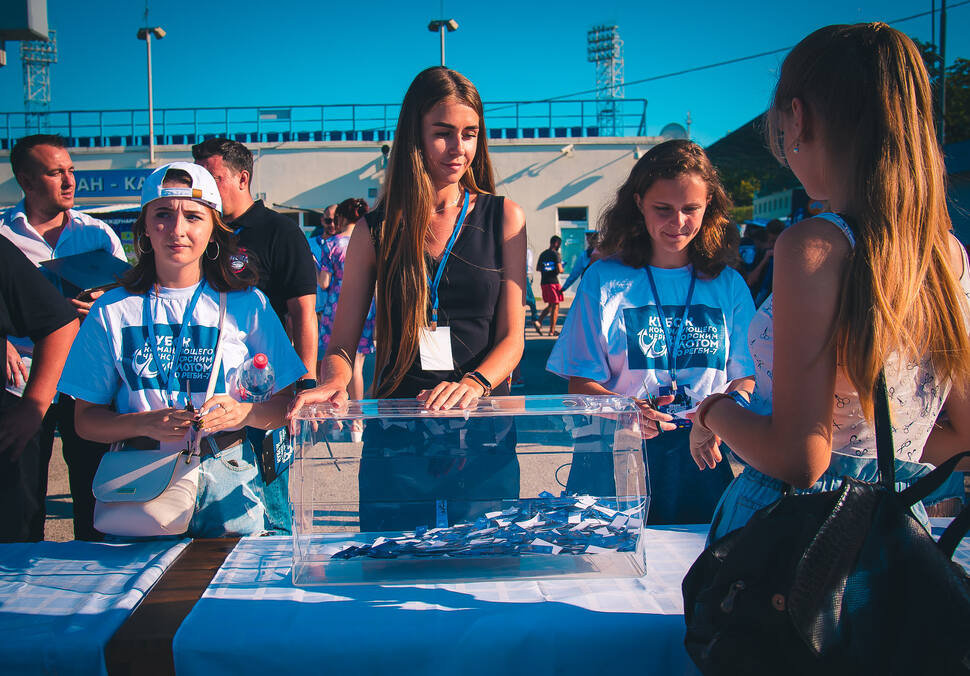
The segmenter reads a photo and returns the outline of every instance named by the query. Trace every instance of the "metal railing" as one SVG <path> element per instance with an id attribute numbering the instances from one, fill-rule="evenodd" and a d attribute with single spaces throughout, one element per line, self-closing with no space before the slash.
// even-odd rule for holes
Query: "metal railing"
<path id="1" fill-rule="evenodd" d="M 400 108 L 399 104 L 349 104 L 341 105 L 159 109 L 155 111 L 156 144 L 161 145 L 179 145 L 196 143 L 206 138 L 223 136 L 247 143 L 311 142 L 330 141 L 383 141 L 392 139 Z M 593 100 L 570 100 L 539 102 L 495 102 L 485 106 L 485 118 L 490 138 L 566 138 L 646 135 L 646 99 L 621 99 L 615 101 L 609 127 L 601 126 L 603 101 Z M 0 150 L 9 150 L 17 138 L 34 133 L 58 133 L 67 138 L 71 147 L 144 146 L 148 144 L 148 117 L 146 109 L 96 111 L 51 111 L 38 129 L 37 116 L 24 113 L 0 113 Z"/>

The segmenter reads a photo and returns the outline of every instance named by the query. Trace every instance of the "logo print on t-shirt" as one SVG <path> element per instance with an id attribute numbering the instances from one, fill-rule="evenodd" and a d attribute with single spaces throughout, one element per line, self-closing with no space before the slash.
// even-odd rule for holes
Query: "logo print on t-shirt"
<path id="1" fill-rule="evenodd" d="M 158 374 L 157 367 L 154 362 L 154 357 L 149 345 L 147 343 L 134 352 L 131 361 L 131 368 L 134 374 L 140 378 L 150 379 L 155 378 Z"/>
<path id="2" fill-rule="evenodd" d="M 651 336 L 649 329 L 645 328 L 640 330 L 637 334 L 640 349 L 642 353 L 649 358 L 653 359 L 657 359 L 665 356 L 667 351 L 666 344 L 663 340 L 662 335 L 655 335 Z"/>
<path id="3" fill-rule="evenodd" d="M 172 371 L 172 362 L 175 352 L 176 335 L 180 329 L 180 325 L 156 324 L 155 329 L 157 343 L 156 348 L 161 364 L 157 363 L 149 341 L 147 328 L 143 326 L 124 326 L 121 330 L 121 364 L 125 379 L 131 391 L 150 390 L 159 390 L 163 388 L 160 370 L 169 375 Z M 190 325 L 186 329 L 176 372 L 178 383 L 172 382 L 171 389 L 176 392 L 187 392 L 187 382 L 192 381 L 192 392 L 205 392 L 214 359 L 214 350 L 218 332 L 217 327 Z M 217 377 L 215 392 L 225 393 L 224 377 Z M 223 364 L 219 370 L 224 374 L 225 368 Z"/>
<path id="4" fill-rule="evenodd" d="M 677 368 L 702 368 L 725 369 L 727 360 L 725 320 L 721 309 L 704 305 L 692 304 L 689 309 L 686 324 L 682 330 L 676 358 Z M 624 309 L 623 313 L 626 331 L 628 367 L 632 369 L 657 369 L 664 370 L 668 368 L 667 343 L 659 314 L 654 304 L 641 307 Z M 683 318 L 683 306 L 664 305 L 663 309 L 667 322 L 667 331 L 672 341 Z"/>
<path id="5" fill-rule="evenodd" d="M 234 273 L 238 273 L 242 271 L 247 267 L 248 261 L 248 255 L 246 249 L 240 247 L 237 252 L 230 256 L 230 268 Z"/>

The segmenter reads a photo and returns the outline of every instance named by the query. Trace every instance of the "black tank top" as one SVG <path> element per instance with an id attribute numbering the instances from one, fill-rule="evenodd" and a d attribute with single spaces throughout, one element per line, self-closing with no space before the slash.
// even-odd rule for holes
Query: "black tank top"
<path id="1" fill-rule="evenodd" d="M 455 368 L 451 371 L 425 371 L 421 369 L 420 356 L 416 355 L 401 383 L 387 398 L 414 398 L 421 390 L 430 389 L 442 381 L 457 381 L 466 373 L 477 369 L 495 343 L 499 295 L 503 268 L 502 252 L 504 197 L 479 193 L 473 209 L 469 213 L 448 260 L 438 290 L 439 299 L 438 325 L 450 327 L 452 352 Z M 389 291 L 386 298 L 377 297 L 377 303 L 391 302 L 391 350 L 388 365 L 382 374 L 376 374 L 381 381 L 397 358 L 397 347 L 400 343 L 402 307 L 399 286 L 391 281 L 387 285 Z M 380 225 L 384 217 L 382 208 L 365 215 L 376 251 L 380 252 L 381 238 Z M 428 273 L 434 278 L 439 263 L 426 253 Z M 493 394 L 509 394 L 507 383 L 494 383 Z M 430 304 L 426 315 L 430 323 Z M 375 340 L 385 340 L 385 336 L 376 336 Z"/>

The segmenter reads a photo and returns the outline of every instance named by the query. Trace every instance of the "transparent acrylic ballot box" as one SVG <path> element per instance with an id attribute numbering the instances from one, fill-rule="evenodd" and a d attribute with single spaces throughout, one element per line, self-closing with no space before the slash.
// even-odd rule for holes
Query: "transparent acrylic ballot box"
<path id="1" fill-rule="evenodd" d="M 649 505 L 638 409 L 632 400 L 619 397 L 567 395 L 482 398 L 468 410 L 430 411 L 416 400 L 364 400 L 338 410 L 327 404 L 306 406 L 295 415 L 294 460 L 288 484 L 294 511 L 294 584 L 411 583 L 557 577 L 637 577 L 646 573 L 642 534 Z"/>

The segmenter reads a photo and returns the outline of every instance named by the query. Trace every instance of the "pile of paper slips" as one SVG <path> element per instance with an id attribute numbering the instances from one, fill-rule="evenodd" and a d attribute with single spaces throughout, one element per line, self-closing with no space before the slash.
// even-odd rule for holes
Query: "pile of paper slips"
<path id="1" fill-rule="evenodd" d="M 610 507 L 587 495 L 556 497 L 545 491 L 537 499 L 522 499 L 506 509 L 487 513 L 473 522 L 438 528 L 421 527 L 397 537 L 378 537 L 370 544 L 348 546 L 332 555 L 332 559 L 349 559 L 359 557 L 386 559 L 409 557 L 423 557 L 514 556 L 528 553 L 549 554 L 591 554 L 634 551 L 643 523 L 643 504 L 621 511 Z"/>

